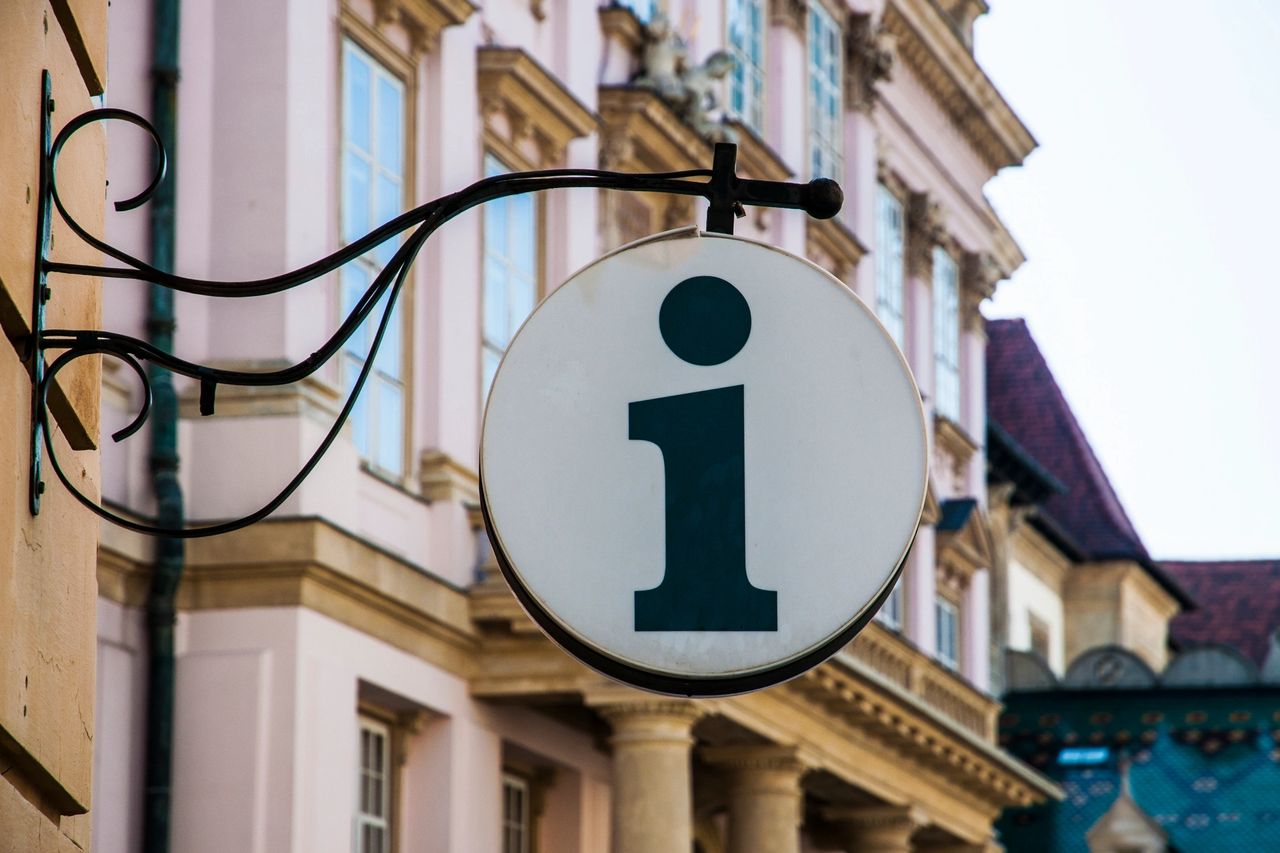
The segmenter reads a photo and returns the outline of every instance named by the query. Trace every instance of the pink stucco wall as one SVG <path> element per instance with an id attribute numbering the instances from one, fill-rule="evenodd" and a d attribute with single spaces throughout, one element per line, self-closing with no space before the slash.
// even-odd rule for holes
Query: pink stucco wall
<path id="1" fill-rule="evenodd" d="M 174 848 L 187 851 L 349 850 L 357 698 L 363 684 L 390 691 L 436 713 L 410 745 L 403 793 L 418 805 L 403 828 L 407 850 L 469 851 L 496 849 L 496 786 L 504 745 L 517 744 L 564 765 L 551 800 L 564 850 L 601 850 L 607 834 L 608 756 L 579 733 L 518 709 L 497 709 L 469 700 L 464 681 L 306 609 L 255 609 L 193 612 L 180 621 Z M 339 4 L 273 0 L 185 0 L 179 109 L 177 270 L 195 276 L 235 279 L 280 273 L 337 248 Z M 623 79 L 628 62 L 605 47 L 591 2 L 546 2 L 547 18 L 536 21 L 527 0 L 493 0 L 461 26 L 448 28 L 417 65 L 414 197 L 419 204 L 480 177 L 482 128 L 476 92 L 475 50 L 484 43 L 520 45 L 556 75 L 581 102 L 594 109 L 598 83 Z M 436 449 L 470 465 L 476 457 L 479 429 L 480 216 L 473 212 L 452 221 L 422 253 L 413 276 L 408 340 L 412 349 L 411 460 Z M 898 68 L 874 111 L 845 115 L 844 221 L 867 246 L 874 245 L 872 195 L 880 156 L 915 190 L 927 191 L 941 203 L 949 231 L 970 252 L 991 248 L 983 189 L 987 171 L 909 70 Z M 470 584 L 477 560 L 476 541 L 461 503 L 425 500 L 362 470 L 347 436 L 280 513 L 320 516 L 460 586 Z M 307 414 L 183 419 L 183 483 L 192 519 L 228 517 L 255 509 L 292 476 L 323 434 L 322 418 Z M 95 847 L 105 853 L 137 849 L 142 673 L 139 615 L 103 600 L 100 621 L 99 729 L 94 818 Z M 178 297 L 178 351 L 195 360 L 218 362 L 298 360 L 311 352 L 338 320 L 336 285 L 328 279 L 282 296 L 244 301 Z M 802 177 L 806 169 L 805 44 L 795 31 L 777 23 L 769 27 L 766 141 Z M 548 198 L 545 217 L 546 284 L 551 287 L 601 252 L 596 197 L 575 190 Z M 147 112 L 149 36 L 147 3 L 115 3 L 111 9 L 111 104 Z M 922 649 L 934 648 L 934 535 L 923 529 L 906 569 L 906 634 Z M 104 494 L 111 500 L 148 512 L 145 435 L 103 449 Z M 931 283 L 908 281 L 906 354 L 927 402 L 933 391 Z M 980 571 L 965 602 L 964 673 L 981 688 L 987 685 L 988 594 Z M 671 0 L 671 18 L 689 29 L 698 58 L 723 45 L 723 0 Z M 963 339 L 963 427 L 980 442 L 984 434 L 982 339 L 969 331 Z M 149 159 L 141 137 L 125 127 L 109 132 L 112 187 L 140 186 Z M 141 335 L 145 287 L 112 281 L 104 299 L 105 326 Z M 803 254 L 806 228 L 801 213 L 774 211 L 759 231 L 746 219 L 740 231 Z M 109 217 L 107 238 L 146 257 L 146 215 L 143 211 Z M 122 424 L 138 390 L 109 371 L 105 426 Z M 570 143 L 564 165 L 596 167 L 599 141 L 594 134 Z M 979 450 L 955 492 L 985 499 L 984 463 Z M 849 282 L 861 297 L 874 299 L 873 258 L 868 255 Z M 320 391 L 337 395 L 335 369 L 318 373 Z M 879 12 L 881 2 L 850 2 L 852 8 Z"/>

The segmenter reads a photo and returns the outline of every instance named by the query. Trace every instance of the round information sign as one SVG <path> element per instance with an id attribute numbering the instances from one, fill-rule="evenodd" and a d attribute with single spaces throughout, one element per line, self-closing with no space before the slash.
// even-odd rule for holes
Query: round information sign
<path id="1" fill-rule="evenodd" d="M 484 420 L 480 459 L 482 504 L 497 559 L 517 598 L 540 627 L 569 653 L 610 677 L 657 692 L 696 697 L 751 691 L 792 677 L 827 658 L 852 638 L 889 594 L 916 531 L 927 488 L 927 441 L 920 397 L 902 354 L 872 313 L 845 285 L 812 263 L 756 241 L 689 230 L 656 236 L 616 251 L 578 272 L 544 301 L 515 336 L 494 378 Z"/>

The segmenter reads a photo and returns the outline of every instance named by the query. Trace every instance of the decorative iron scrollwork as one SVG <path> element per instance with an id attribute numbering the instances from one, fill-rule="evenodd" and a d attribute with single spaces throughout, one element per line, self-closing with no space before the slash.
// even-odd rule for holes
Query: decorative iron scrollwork
<path id="1" fill-rule="evenodd" d="M 206 537 L 230 532 L 260 521 L 281 506 L 304 481 L 337 438 L 367 380 L 410 269 L 426 240 L 442 225 L 470 208 L 501 197 L 560 188 L 600 188 L 697 196 L 709 200 L 708 230 L 731 233 L 735 216 L 744 216 L 743 204 L 800 209 L 819 219 L 838 214 L 844 196 L 836 181 L 820 178 L 805 184 L 741 179 L 735 173 L 736 145 L 717 144 L 712 168 L 663 173 L 633 174 L 587 169 L 556 169 L 497 175 L 405 212 L 340 250 L 289 273 L 251 281 L 214 281 L 175 275 L 149 264 L 89 233 L 67 210 L 59 193 L 57 163 L 63 148 L 76 132 L 95 122 L 122 121 L 143 129 L 156 149 L 156 166 L 146 189 L 113 206 L 119 212 L 145 205 L 165 178 L 167 158 L 159 133 L 143 116 L 115 107 L 91 110 L 74 118 L 49 142 L 52 106 L 47 71 L 44 86 L 35 312 L 29 351 L 33 381 L 31 495 L 33 515 L 39 512 L 42 448 L 57 478 L 80 503 L 105 520 L 142 534 L 178 538 Z M 368 319 L 385 295 L 385 303 L 366 359 L 334 423 L 303 467 L 274 497 L 258 509 L 233 520 L 196 527 L 170 529 L 139 521 L 109 510 L 80 491 L 57 460 L 49 427 L 48 393 L 57 374 L 78 358 L 100 354 L 123 361 L 137 376 L 143 390 L 141 406 L 129 424 L 111 435 L 117 443 L 139 431 L 151 412 L 152 386 L 144 363 L 196 380 L 200 387 L 200 414 L 209 416 L 214 410 L 217 385 L 278 386 L 298 382 L 319 370 Z M 218 368 L 185 360 L 134 337 L 108 330 L 43 329 L 43 304 L 49 295 L 45 278 L 50 274 L 136 280 L 195 295 L 220 298 L 245 298 L 280 293 L 317 280 L 407 232 L 407 236 L 349 314 L 319 349 L 297 363 L 276 370 L 247 371 Z M 79 238 L 121 265 L 107 266 L 59 262 L 48 258 L 50 204 Z M 45 351 L 61 351 L 46 368 Z"/>

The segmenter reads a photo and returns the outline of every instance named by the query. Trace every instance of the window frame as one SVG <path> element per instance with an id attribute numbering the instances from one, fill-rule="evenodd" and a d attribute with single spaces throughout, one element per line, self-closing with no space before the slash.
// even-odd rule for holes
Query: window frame
<path id="1" fill-rule="evenodd" d="M 736 63 L 726 80 L 725 113 L 762 138 L 765 134 L 767 95 L 766 85 L 768 62 L 769 5 L 767 0 L 726 0 L 724 7 L 724 40 L 726 49 Z M 736 43 L 734 39 L 733 22 L 738 16 L 734 13 L 740 10 L 748 11 L 753 8 L 758 12 L 759 26 L 758 33 L 759 63 L 752 61 L 749 48 Z M 732 107 L 738 69 L 742 70 L 743 109 L 739 111 Z M 760 90 L 757 97 L 752 87 L 757 82 Z"/>
<path id="2" fill-rule="evenodd" d="M 809 178 L 826 177 L 843 182 L 844 150 L 844 58 L 843 54 L 844 30 L 842 16 L 819 0 L 810 0 L 805 24 L 806 114 L 806 141 Z M 818 96 L 815 92 L 815 79 L 823 79 L 815 74 L 815 69 L 819 67 L 814 58 L 815 44 L 815 29 L 822 22 L 828 24 L 834 45 L 827 59 L 835 66 L 832 78 L 824 81 L 824 85 L 834 91 L 823 94 L 834 98 L 835 109 L 829 138 L 824 138 L 817 127 Z"/>
<path id="3" fill-rule="evenodd" d="M 534 832 L 535 826 L 533 810 L 534 784 L 523 775 L 506 769 L 501 773 L 502 817 L 502 853 L 532 853 L 536 848 L 534 841 Z M 523 811 L 514 824 L 508 810 L 508 788 L 516 789 L 523 795 Z M 512 830 L 518 831 L 521 843 L 514 850 L 510 844 Z"/>
<path id="4" fill-rule="evenodd" d="M 935 595 L 935 631 L 934 658 L 950 671 L 959 672 L 961 667 L 961 645 L 963 641 L 961 626 L 961 608 L 958 603 L 939 593 Z M 950 613 L 950 623 L 954 630 L 953 647 L 948 655 L 943 643 L 943 613 Z"/>
<path id="5" fill-rule="evenodd" d="M 961 330 L 960 305 L 960 277 L 959 262 L 945 246 L 935 245 L 932 251 L 932 285 L 934 333 L 934 408 L 935 414 L 957 424 L 961 423 L 963 402 L 960 344 Z M 944 278 L 943 270 L 951 270 L 951 276 Z M 942 284 L 948 284 L 947 294 L 942 292 Z"/>
<path id="6" fill-rule="evenodd" d="M 907 209 L 905 201 L 883 182 L 878 181 L 875 204 L 875 247 L 874 270 L 876 315 L 899 347 L 905 353 L 907 334 Z M 896 263 L 898 303 L 894 314 L 894 308 L 886 293 L 886 270 L 891 269 L 885 227 L 884 209 L 890 201 L 896 208 L 897 230 Z"/>
<path id="7" fill-rule="evenodd" d="M 395 728 L 391 724 L 376 714 L 360 711 L 357 716 L 356 794 L 354 803 L 352 853 L 395 853 L 397 846 L 398 810 L 397 805 L 399 789 L 396 755 L 397 749 Z M 382 737 L 383 777 L 383 815 L 370 815 L 363 811 L 362 796 L 366 770 L 363 752 L 363 739 L 366 732 Z M 384 832 L 384 842 L 379 851 L 372 851 L 363 845 L 363 830 L 366 825 L 375 826 Z"/>
<path id="8" fill-rule="evenodd" d="M 898 632 L 902 632 L 905 619 L 905 591 L 903 585 L 903 576 L 900 576 L 882 605 L 876 615 L 875 619 L 888 629 Z"/>
<path id="9" fill-rule="evenodd" d="M 417 88 L 416 64 L 376 29 L 344 6 L 340 13 L 336 47 L 337 69 L 336 79 L 337 147 L 335 230 L 338 246 L 347 245 L 344 232 L 347 135 L 346 119 L 347 50 L 350 45 L 370 66 L 376 80 L 379 70 L 399 86 L 401 107 L 401 163 L 399 212 L 413 206 L 416 175 L 415 145 Z M 388 381 L 398 382 L 402 409 L 399 430 L 399 471 L 380 465 L 376 413 L 369 415 L 367 452 L 357 449 L 361 470 L 402 488 L 411 481 L 412 417 L 414 403 L 413 358 L 414 274 L 411 270 L 398 298 L 393 321 L 399 323 L 400 351 L 397 365 L 398 377 L 388 377 Z M 357 358 L 344 346 L 338 357 L 338 389 L 347 390 L 350 370 L 358 371 L 367 357 L 367 349 Z M 374 407 L 374 388 L 380 379 L 376 363 L 356 406 Z M 335 289 L 338 320 L 345 318 L 344 268 L 336 275 Z M 370 283 L 383 266 L 362 258 L 353 261 Z M 367 321 L 370 335 L 382 315 L 375 309 Z"/>
<path id="10" fill-rule="evenodd" d="M 482 207 L 480 227 L 480 287 L 477 358 L 478 362 L 478 392 L 481 413 L 487 404 L 490 385 L 485 378 L 485 354 L 489 346 L 486 337 L 485 319 L 486 305 L 485 281 L 489 256 L 488 233 L 486 212 Z M 545 241 L 539 238 L 545 233 L 545 211 L 542 194 L 526 194 L 531 204 L 534 227 L 533 284 L 533 299 L 529 314 L 535 310 L 545 296 Z M 488 160 L 493 157 L 508 173 L 536 168 L 498 141 L 487 139 L 481 150 L 481 176 L 488 174 Z M 527 314 L 511 331 L 512 338 L 529 315 Z M 510 343 L 499 353 L 499 365 Z M 511 203 L 511 196 L 497 201 Z M 492 200 L 483 207 L 496 203 Z"/>

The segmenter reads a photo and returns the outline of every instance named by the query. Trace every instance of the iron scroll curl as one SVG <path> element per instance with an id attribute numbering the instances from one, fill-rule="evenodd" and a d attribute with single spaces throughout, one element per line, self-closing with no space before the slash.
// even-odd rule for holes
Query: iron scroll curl
<path id="1" fill-rule="evenodd" d="M 830 218 L 839 211 L 844 196 L 837 182 L 822 177 L 806 183 L 742 179 L 735 174 L 736 146 L 717 143 L 712 169 L 636 174 L 590 169 L 554 169 L 495 175 L 402 213 L 357 240 L 296 270 L 258 280 L 222 281 L 180 276 L 160 269 L 89 233 L 66 208 L 58 189 L 58 159 L 74 133 L 96 122 L 120 121 L 140 128 L 151 140 L 156 161 L 146 188 L 113 206 L 118 212 L 133 210 L 147 202 L 166 178 L 168 158 L 158 131 L 144 117 L 124 109 L 106 108 L 87 111 L 68 122 L 41 154 L 43 204 L 50 204 L 79 238 L 120 265 L 110 266 L 58 262 L 48 258 L 48 238 L 41 239 L 37 273 L 140 281 L 194 295 L 217 298 L 246 298 L 281 293 L 320 279 L 391 240 L 403 238 L 392 257 L 320 348 L 296 363 L 274 370 L 248 371 L 219 368 L 182 359 L 141 339 L 111 331 L 88 329 L 36 329 L 32 337 L 35 361 L 43 366 L 45 350 L 61 352 L 45 370 L 33 370 L 33 491 L 39 491 L 41 443 L 56 477 L 77 501 L 101 518 L 137 533 L 183 539 L 230 533 L 268 517 L 294 493 L 337 439 L 368 379 L 409 272 L 427 239 L 442 225 L 475 206 L 504 197 L 561 188 L 597 188 L 698 196 L 708 199 L 708 230 L 731 232 L 734 217 L 744 215 L 743 204 L 803 210 L 814 218 Z M 141 383 L 142 401 L 129 424 L 112 435 L 113 441 L 123 441 L 141 429 L 151 413 L 152 387 L 146 364 L 199 382 L 201 415 L 213 414 L 217 385 L 260 387 L 293 384 L 319 371 L 369 319 L 386 297 L 365 361 L 332 425 L 304 465 L 278 493 L 255 511 L 229 521 L 172 529 L 116 513 L 79 490 L 56 456 L 47 403 L 54 377 L 77 359 L 97 355 L 114 358 L 128 366 Z"/>

